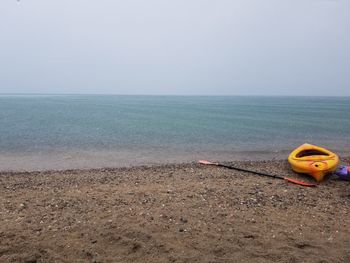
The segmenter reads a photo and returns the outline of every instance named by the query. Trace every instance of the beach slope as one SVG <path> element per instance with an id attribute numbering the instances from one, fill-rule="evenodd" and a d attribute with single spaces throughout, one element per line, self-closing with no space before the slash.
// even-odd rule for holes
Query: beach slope
<path id="1" fill-rule="evenodd" d="M 193 163 L 183 164 L 111 169 L 55 171 L 37 172 L 4 172 L 0 174 L 0 221 L 0 262 L 6 262 L 350 262 L 350 184 L 330 176 L 316 188 L 303 187 L 285 182 L 217 167 L 203 166 Z M 231 163 L 244 168 L 288 176 L 312 182 L 308 177 L 294 174 L 286 161 L 268 161 L 248 162 Z"/>

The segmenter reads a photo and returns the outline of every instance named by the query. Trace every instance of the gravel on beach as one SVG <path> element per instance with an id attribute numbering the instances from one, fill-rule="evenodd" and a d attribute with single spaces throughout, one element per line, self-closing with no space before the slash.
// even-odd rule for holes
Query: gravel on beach
<path id="1" fill-rule="evenodd" d="M 125 168 L 30 172 L 0 172 L 0 262 L 278 262 L 350 262 L 350 182 L 338 180 L 333 174 L 329 176 L 315 188 L 303 187 L 288 182 L 217 167 L 190 163 Z M 292 172 L 287 161 L 283 160 L 267 161 L 248 161 L 227 163 L 248 169 L 286 176 L 313 183 L 312 178 Z M 344 163 L 350 163 L 350 158 L 343 158 Z"/>

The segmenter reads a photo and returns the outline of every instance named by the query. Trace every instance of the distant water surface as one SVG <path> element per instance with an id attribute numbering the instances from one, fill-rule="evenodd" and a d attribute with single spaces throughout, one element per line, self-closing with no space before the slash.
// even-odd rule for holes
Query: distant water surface
<path id="1" fill-rule="evenodd" d="M 320 97 L 208 97 L 186 96 L 135 96 L 59 95 L 24 95 L 20 96 L 0 95 L 0 170 L 28 170 L 107 167 L 173 162 L 194 161 L 201 157 L 217 160 L 285 158 L 290 151 L 304 142 L 308 142 L 327 147 L 341 154 L 349 155 L 350 151 L 350 98 Z"/>

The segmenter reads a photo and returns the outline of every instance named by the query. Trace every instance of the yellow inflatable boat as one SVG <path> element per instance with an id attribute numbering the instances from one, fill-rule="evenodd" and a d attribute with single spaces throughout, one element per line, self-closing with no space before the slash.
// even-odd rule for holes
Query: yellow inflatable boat
<path id="1" fill-rule="evenodd" d="M 293 170 L 298 173 L 303 173 L 308 174 L 315 178 L 317 182 L 322 181 L 324 175 L 335 170 L 339 162 L 339 157 L 334 153 L 324 148 L 306 143 L 302 145 L 296 149 L 289 155 L 288 160 L 291 165 Z"/>

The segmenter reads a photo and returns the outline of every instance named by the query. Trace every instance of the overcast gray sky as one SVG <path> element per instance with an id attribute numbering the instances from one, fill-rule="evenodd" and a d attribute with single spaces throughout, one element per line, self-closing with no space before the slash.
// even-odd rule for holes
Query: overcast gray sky
<path id="1" fill-rule="evenodd" d="M 261 95 L 350 95 L 350 0 L 186 0 L 46 0 L 1 0 L 0 8 L 0 93 L 86 93 L 131 94 Z"/>

